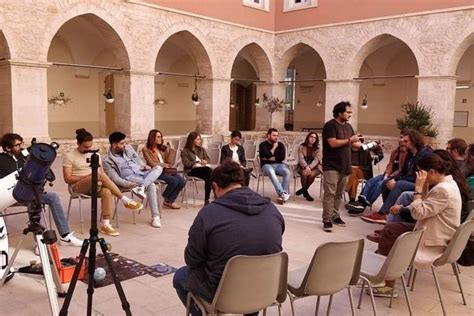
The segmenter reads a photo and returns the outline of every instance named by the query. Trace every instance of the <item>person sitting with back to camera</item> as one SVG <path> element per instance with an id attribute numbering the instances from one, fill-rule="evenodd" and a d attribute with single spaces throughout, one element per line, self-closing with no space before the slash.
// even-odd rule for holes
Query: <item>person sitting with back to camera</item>
<path id="1" fill-rule="evenodd" d="M 166 182 L 166 188 L 162 194 L 164 199 L 163 206 L 173 209 L 178 209 L 182 208 L 175 201 L 179 194 L 186 185 L 186 181 L 177 172 L 176 168 L 172 168 L 176 153 L 169 145 L 164 145 L 163 135 L 160 130 L 152 129 L 148 135 L 146 146 L 142 150 L 143 155 L 147 165 L 152 167 L 159 166 L 163 167 L 163 171 L 157 179 Z"/>
<path id="2" fill-rule="evenodd" d="M 83 128 L 76 130 L 77 148 L 65 154 L 63 161 L 63 172 L 64 180 L 71 188 L 73 192 L 90 195 L 92 186 L 92 173 L 90 165 L 91 150 L 93 145 L 93 135 Z M 98 195 L 101 199 L 102 222 L 99 228 L 101 233 L 111 236 L 119 236 L 119 231 L 111 225 L 110 220 L 113 210 L 113 204 L 112 194 L 121 200 L 125 207 L 135 211 L 140 211 L 143 207 L 142 203 L 133 200 L 125 196 L 116 185 L 105 173 L 102 168 L 98 168 Z M 99 161 L 101 160 L 99 155 Z"/>
<path id="3" fill-rule="evenodd" d="M 244 185 L 249 186 L 250 179 L 250 175 L 253 169 L 251 168 L 247 168 L 247 162 L 244 147 L 240 143 L 242 136 L 241 132 L 235 129 L 231 134 L 229 144 L 225 145 L 221 148 L 221 157 L 220 162 L 221 164 L 227 159 L 234 161 L 240 165 L 243 169 L 244 173 Z"/>
<path id="4" fill-rule="evenodd" d="M 146 197 L 148 197 L 152 219 L 151 220 L 151 226 L 157 228 L 161 227 L 160 211 L 157 198 L 155 182 L 161 174 L 163 169 L 160 165 L 153 168 L 143 163 L 135 151 L 132 146 L 128 145 L 125 139 L 126 135 L 120 132 L 114 132 L 109 135 L 110 148 L 104 160 L 104 170 L 114 183 L 119 186 L 125 188 L 130 188 L 133 193 L 143 200 Z"/>
<path id="5" fill-rule="evenodd" d="M 19 134 L 11 133 L 7 133 L 2 136 L 1 141 L 1 145 L 4 152 L 0 154 L 0 178 L 3 178 L 13 172 L 18 171 L 24 166 L 26 159 L 22 153 L 23 149 L 23 139 Z M 74 233 L 70 231 L 69 225 L 64 212 L 59 196 L 54 192 L 46 192 L 45 190 L 43 197 L 44 204 L 49 206 L 60 237 L 59 238 L 59 244 L 63 246 L 74 246 L 79 247 L 82 245 L 83 241 L 74 236 Z"/>
<path id="6" fill-rule="evenodd" d="M 306 200 L 310 201 L 314 201 L 314 198 L 309 194 L 308 190 L 311 185 L 314 181 L 316 177 L 322 173 L 322 157 L 321 152 L 319 146 L 319 137 L 316 132 L 311 132 L 306 135 L 305 141 L 298 146 L 298 172 L 301 177 L 301 182 L 302 188 L 294 193 L 298 196 L 302 194 Z"/>
<path id="7" fill-rule="evenodd" d="M 210 177 L 212 170 L 209 165 L 209 157 L 205 149 L 201 146 L 202 140 L 201 135 L 197 132 L 191 132 L 188 136 L 184 147 L 181 153 L 181 158 L 185 173 L 189 176 L 196 177 L 204 180 L 205 184 L 205 205 L 210 203 L 210 198 L 211 188 Z"/>

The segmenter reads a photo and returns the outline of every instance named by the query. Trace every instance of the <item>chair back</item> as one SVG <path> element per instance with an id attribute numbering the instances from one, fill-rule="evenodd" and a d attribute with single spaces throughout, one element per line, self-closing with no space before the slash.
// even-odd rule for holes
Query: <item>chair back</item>
<path id="1" fill-rule="evenodd" d="M 316 250 L 300 287 L 301 295 L 330 295 L 358 282 L 361 267 L 361 263 L 364 245 L 364 239 L 345 242 L 330 242 L 320 245 Z"/>
<path id="2" fill-rule="evenodd" d="M 179 138 L 178 145 L 178 149 L 183 149 L 185 145 L 187 140 L 187 136 L 183 136 Z"/>
<path id="3" fill-rule="evenodd" d="M 211 313 L 217 313 L 246 314 L 259 311 L 271 305 L 276 301 L 281 302 L 285 301 L 286 292 L 288 260 L 288 256 L 284 251 L 276 254 L 257 256 L 236 256 L 230 259 L 226 265 L 220 282 L 215 294 L 212 304 L 212 309 Z"/>
<path id="4" fill-rule="evenodd" d="M 376 278 L 380 280 L 395 280 L 401 277 L 412 264 L 414 260 L 422 236 L 426 228 L 418 230 L 404 233 L 397 238 L 385 261 Z"/>
<path id="5" fill-rule="evenodd" d="M 173 149 L 177 150 L 179 147 L 179 139 L 175 138 L 171 139 L 167 140 L 167 141 L 171 146 Z"/>
<path id="6" fill-rule="evenodd" d="M 220 161 L 220 156 L 221 152 L 219 148 L 217 147 L 211 147 L 206 150 L 206 151 L 209 157 L 209 163 L 212 165 L 219 165 Z"/>
<path id="7" fill-rule="evenodd" d="M 459 226 L 455 234 L 449 243 L 442 256 L 435 260 L 433 263 L 434 266 L 441 266 L 445 264 L 450 264 L 456 262 L 460 257 L 465 248 L 468 241 L 474 231 L 474 220 L 468 220 Z"/>
<path id="8" fill-rule="evenodd" d="M 247 143 L 243 146 L 244 150 L 246 159 L 251 161 L 255 159 L 257 151 L 257 148 L 255 144 L 247 144 Z"/>

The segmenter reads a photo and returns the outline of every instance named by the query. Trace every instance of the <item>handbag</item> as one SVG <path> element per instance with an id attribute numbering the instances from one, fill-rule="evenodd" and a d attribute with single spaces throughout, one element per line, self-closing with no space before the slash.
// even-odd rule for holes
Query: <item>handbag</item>
<path id="1" fill-rule="evenodd" d="M 164 167 L 163 169 L 163 173 L 166 175 L 170 175 L 173 176 L 178 174 L 176 173 L 178 173 L 176 168 L 168 167 Z"/>

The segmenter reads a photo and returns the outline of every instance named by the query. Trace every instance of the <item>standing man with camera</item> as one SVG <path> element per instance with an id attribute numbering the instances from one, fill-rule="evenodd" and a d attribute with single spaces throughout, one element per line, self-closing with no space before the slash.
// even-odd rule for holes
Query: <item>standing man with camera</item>
<path id="1" fill-rule="evenodd" d="M 348 122 L 352 115 L 351 103 L 343 101 L 335 105 L 333 109 L 333 119 L 325 123 L 322 134 L 323 142 L 323 186 L 324 190 L 323 205 L 323 230 L 327 232 L 331 232 L 333 228 L 333 224 L 344 227 L 346 224 L 340 217 L 339 211 L 342 201 L 342 196 L 347 183 L 348 177 L 351 173 L 352 169 L 351 162 L 351 147 L 357 149 L 361 147 L 360 136 L 355 134 L 353 128 Z"/>
<path id="2" fill-rule="evenodd" d="M 12 173 L 21 169 L 25 163 L 26 158 L 22 151 L 24 150 L 23 145 L 23 139 L 20 135 L 13 133 L 7 133 L 1 137 L 1 145 L 4 152 L 0 154 L 0 179 Z M 65 246 L 73 246 L 78 247 L 82 246 L 82 240 L 78 239 L 70 230 L 59 196 L 54 192 L 44 192 L 43 198 L 44 204 L 49 205 L 56 226 L 60 236 L 59 239 L 59 244 Z"/>

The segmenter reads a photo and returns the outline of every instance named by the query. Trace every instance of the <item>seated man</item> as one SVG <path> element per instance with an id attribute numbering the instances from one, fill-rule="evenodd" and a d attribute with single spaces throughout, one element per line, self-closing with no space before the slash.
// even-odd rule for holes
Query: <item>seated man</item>
<path id="1" fill-rule="evenodd" d="M 163 170 L 162 166 L 151 167 L 142 162 L 135 150 L 125 142 L 126 135 L 120 132 L 113 132 L 109 137 L 110 147 L 107 155 L 104 160 L 104 168 L 105 172 L 118 187 L 131 188 L 133 193 L 142 199 L 145 199 L 145 191 L 149 201 L 152 216 L 151 225 L 156 228 L 161 227 L 160 212 L 157 197 L 155 182 L 161 174 Z"/>
<path id="2" fill-rule="evenodd" d="M 396 202 L 401 193 L 405 191 L 413 191 L 415 187 L 416 171 L 417 165 L 420 160 L 432 152 L 432 149 L 424 144 L 424 140 L 423 135 L 415 130 L 409 130 L 402 140 L 406 143 L 408 154 L 400 175 L 390 177 L 383 182 L 382 189 L 383 204 L 379 211 L 374 211 L 366 216 L 361 216 L 361 220 L 371 223 L 386 224 L 386 219 L 390 209 Z"/>
<path id="3" fill-rule="evenodd" d="M 283 163 L 286 157 L 286 153 L 285 146 L 280 142 L 278 142 L 278 132 L 275 128 L 270 128 L 267 133 L 267 140 L 263 142 L 259 145 L 259 155 L 261 163 L 261 169 L 263 174 L 269 177 L 276 191 L 279 196 L 278 201 L 282 203 L 286 202 L 290 198 L 289 191 L 290 172 L 287 165 Z M 277 176 L 282 176 L 283 178 L 282 183 L 280 183 Z"/>
<path id="4" fill-rule="evenodd" d="M 359 183 L 359 181 L 363 179 L 368 180 L 373 178 L 373 171 L 372 162 L 374 161 L 375 164 L 380 162 L 384 157 L 383 152 L 379 144 L 381 141 L 375 141 L 368 144 L 372 147 L 367 149 L 369 150 L 364 150 L 362 147 L 357 149 L 351 148 L 351 161 L 352 173 L 349 175 L 345 190 L 349 195 L 349 202 L 346 206 L 346 209 L 349 209 L 349 203 L 355 203 L 356 194 Z M 373 152 L 375 158 L 375 159 L 371 157 Z M 363 142 L 363 139 L 360 140 Z"/>
<path id="5" fill-rule="evenodd" d="M 22 168 L 26 160 L 22 153 L 23 139 L 20 135 L 12 133 L 7 133 L 1 137 L 1 144 L 4 152 L 0 154 L 0 179 Z M 81 247 L 82 241 L 74 236 L 73 232 L 71 232 L 59 197 L 55 192 L 44 192 L 43 200 L 46 205 L 50 206 L 54 221 L 59 234 L 59 244 L 61 245 Z"/>
<path id="6" fill-rule="evenodd" d="M 269 199 L 261 196 L 247 187 L 242 186 L 244 175 L 241 167 L 235 162 L 226 160 L 212 172 L 211 177 L 212 188 L 216 199 L 198 213 L 189 231 L 188 243 L 185 250 L 185 261 L 187 265 L 177 270 L 173 279 L 173 285 L 181 301 L 185 304 L 188 292 L 190 291 L 211 302 L 220 281 L 225 266 L 228 260 L 237 255 L 264 255 L 282 252 L 282 235 L 284 231 L 284 220 L 282 216 Z M 198 310 L 192 307 L 191 312 L 193 316 L 202 314 Z M 250 315 L 258 315 L 257 311 Z"/>
<path id="7" fill-rule="evenodd" d="M 407 134 L 407 130 L 400 131 L 399 146 L 391 153 L 389 161 L 383 174 L 381 174 L 368 180 L 361 192 L 356 201 L 351 202 L 347 205 L 348 213 L 351 215 L 360 215 L 365 211 L 366 207 L 370 207 L 375 202 L 382 192 L 382 186 L 385 180 L 389 177 L 395 177 L 402 170 L 407 153 L 405 143 L 402 138 Z"/>
<path id="8" fill-rule="evenodd" d="M 448 141 L 446 149 L 450 154 L 455 161 L 458 167 L 465 178 L 469 176 L 470 171 L 470 167 L 465 154 L 467 147 L 466 141 L 460 138 L 453 138 Z"/>
<path id="9" fill-rule="evenodd" d="M 72 187 L 73 192 L 85 194 L 91 194 L 92 182 L 92 170 L 88 161 L 91 156 L 90 151 L 93 145 L 93 135 L 83 128 L 76 130 L 76 138 L 78 147 L 66 154 L 63 161 L 63 174 L 65 182 Z M 98 194 L 101 199 L 101 210 L 102 222 L 99 228 L 101 233 L 111 236 L 119 236 L 119 231 L 111 225 L 110 220 L 113 210 L 113 204 L 112 195 L 122 200 L 124 206 L 134 211 L 140 211 L 143 207 L 142 203 L 133 200 L 125 196 L 120 190 L 103 171 L 100 167 L 98 173 Z"/>

